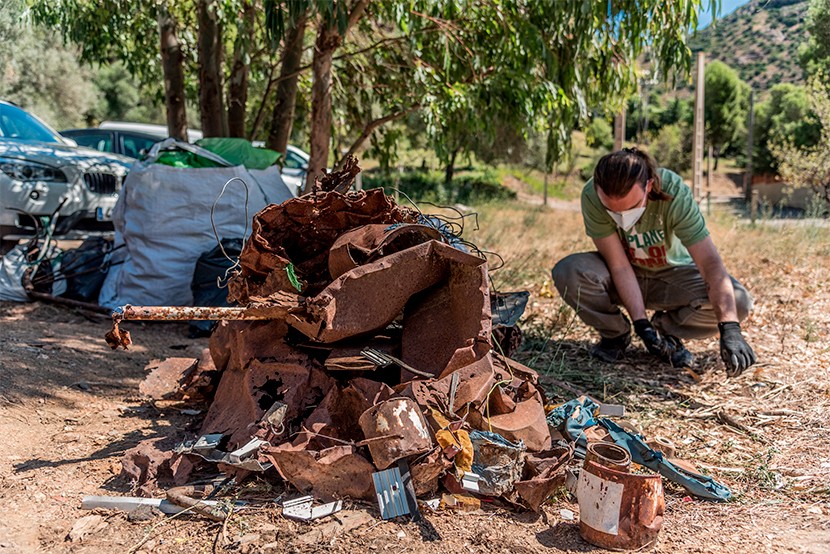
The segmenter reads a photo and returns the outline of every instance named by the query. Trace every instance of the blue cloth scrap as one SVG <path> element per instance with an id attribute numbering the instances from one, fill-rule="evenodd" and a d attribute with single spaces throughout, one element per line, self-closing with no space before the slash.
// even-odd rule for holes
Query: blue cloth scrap
<path id="1" fill-rule="evenodd" d="M 667 479 L 680 485 L 688 492 L 697 497 L 710 500 L 727 501 L 733 497 L 729 488 L 709 477 L 685 470 L 676 466 L 666 459 L 661 452 L 653 450 L 646 444 L 642 435 L 630 433 L 612 421 L 606 418 L 599 419 L 599 424 L 607 430 L 616 444 L 625 448 L 630 452 L 633 462 L 644 466 L 658 473 Z"/>

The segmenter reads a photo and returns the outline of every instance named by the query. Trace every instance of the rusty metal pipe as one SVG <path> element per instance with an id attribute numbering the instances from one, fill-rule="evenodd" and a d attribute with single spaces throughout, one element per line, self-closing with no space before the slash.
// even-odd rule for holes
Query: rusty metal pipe
<path id="1" fill-rule="evenodd" d="M 118 321 L 127 320 L 183 321 L 192 320 L 265 320 L 274 319 L 273 315 L 261 310 L 257 310 L 244 307 L 194 307 L 190 306 L 176 307 L 138 306 L 126 305 L 117 312 L 113 313 L 113 319 Z"/>

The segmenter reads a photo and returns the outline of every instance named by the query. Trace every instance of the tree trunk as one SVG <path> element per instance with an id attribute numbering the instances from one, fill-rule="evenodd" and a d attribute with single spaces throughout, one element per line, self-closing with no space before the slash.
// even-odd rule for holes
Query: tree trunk
<path id="1" fill-rule="evenodd" d="M 233 61 L 229 80 L 227 113 L 228 129 L 228 136 L 242 138 L 246 136 L 246 117 L 247 107 L 250 57 L 251 49 L 251 39 L 254 33 L 256 11 L 252 2 L 248 0 L 244 4 L 242 10 L 242 19 L 234 48 Z"/>
<path id="2" fill-rule="evenodd" d="M 719 158 L 720 156 L 720 149 L 715 147 L 714 152 L 714 164 L 713 171 L 717 171 Z"/>
<path id="3" fill-rule="evenodd" d="M 331 71 L 334 53 L 351 27 L 359 20 L 369 0 L 355 0 L 350 10 L 348 23 L 343 35 L 339 34 L 336 21 L 322 21 L 319 26 L 312 65 L 313 78 L 312 91 L 312 107 L 310 131 L 310 158 L 304 191 L 311 189 L 317 177 L 323 173 L 328 161 L 332 127 Z"/>
<path id="4" fill-rule="evenodd" d="M 223 52 L 221 36 L 221 28 L 218 23 L 216 11 L 216 0 L 199 0 L 198 9 L 198 58 L 199 96 L 201 123 L 203 133 L 205 137 L 218 137 L 227 136 L 227 124 L 223 98 Z"/>
<path id="5" fill-rule="evenodd" d="M 160 49 L 163 73 L 167 122 L 169 136 L 186 142 L 187 134 L 187 122 L 185 100 L 183 61 L 183 55 L 177 34 L 177 27 L 176 22 L 166 9 L 166 5 L 162 5 L 159 10 L 158 21 L 160 37 Z"/>
<path id="6" fill-rule="evenodd" d="M 332 113 L 331 84 L 332 77 L 331 72 L 333 54 L 343 39 L 337 31 L 336 26 L 322 22 L 319 27 L 312 64 L 313 80 L 310 137 L 310 155 L 305 190 L 310 190 L 318 176 L 322 175 L 328 161 L 331 137 Z"/>
<path id="7" fill-rule="evenodd" d="M 279 152 L 285 157 L 292 128 L 295 110 L 299 76 L 299 71 L 303 50 L 303 41 L 307 19 L 303 16 L 286 34 L 279 84 L 277 86 L 276 99 L 267 144 L 268 148 Z"/>
<path id="8" fill-rule="evenodd" d="M 458 152 L 459 152 L 460 148 L 455 148 L 452 153 L 445 169 L 445 184 L 449 185 L 452 181 L 454 174 L 454 168 Z"/>

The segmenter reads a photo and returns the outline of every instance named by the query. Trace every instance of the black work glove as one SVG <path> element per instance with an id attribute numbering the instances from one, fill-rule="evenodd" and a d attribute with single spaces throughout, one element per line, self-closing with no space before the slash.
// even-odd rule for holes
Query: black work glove
<path id="1" fill-rule="evenodd" d="M 633 325 L 636 333 L 643 342 L 648 352 L 665 360 L 670 360 L 673 350 L 673 346 L 661 337 L 648 319 L 634 320 Z"/>
<path id="2" fill-rule="evenodd" d="M 746 369 L 756 362 L 756 357 L 752 349 L 746 342 L 741 333 L 741 329 L 738 322 L 723 322 L 718 324 L 720 335 L 720 346 L 721 356 L 726 366 L 727 376 L 734 377 L 739 375 Z"/>

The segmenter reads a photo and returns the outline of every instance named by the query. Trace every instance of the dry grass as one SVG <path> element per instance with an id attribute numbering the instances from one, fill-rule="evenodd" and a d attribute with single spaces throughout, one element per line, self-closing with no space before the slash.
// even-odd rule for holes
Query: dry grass
<path id="1" fill-rule="evenodd" d="M 820 224 L 752 225 L 724 211 L 709 216 L 709 228 L 730 272 L 746 285 L 755 298 L 755 309 L 743 328 L 760 361 L 740 378 L 726 380 L 716 338 L 688 343 L 696 358 L 694 376 L 652 360 L 640 346 L 622 363 L 610 365 L 594 361 L 586 353 L 595 336 L 556 295 L 543 297 L 553 263 L 569 253 L 591 249 L 578 212 L 511 204 L 484 208 L 480 215 L 481 231 L 469 231 L 469 239 L 484 249 L 502 253 L 506 267 L 493 273 L 494 286 L 502 290 L 530 289 L 532 297 L 524 322 L 527 341 L 518 358 L 539 371 L 545 380 L 564 380 L 604 401 L 624 403 L 630 412 L 630 420 L 649 436 L 662 435 L 674 439 L 681 455 L 697 464 L 700 469 L 729 484 L 739 502 L 763 511 L 780 504 L 805 510 L 819 502 L 827 515 L 830 496 L 830 424 L 830 339 L 830 233 Z M 550 397 L 562 400 L 572 397 L 572 393 L 549 386 Z"/>

